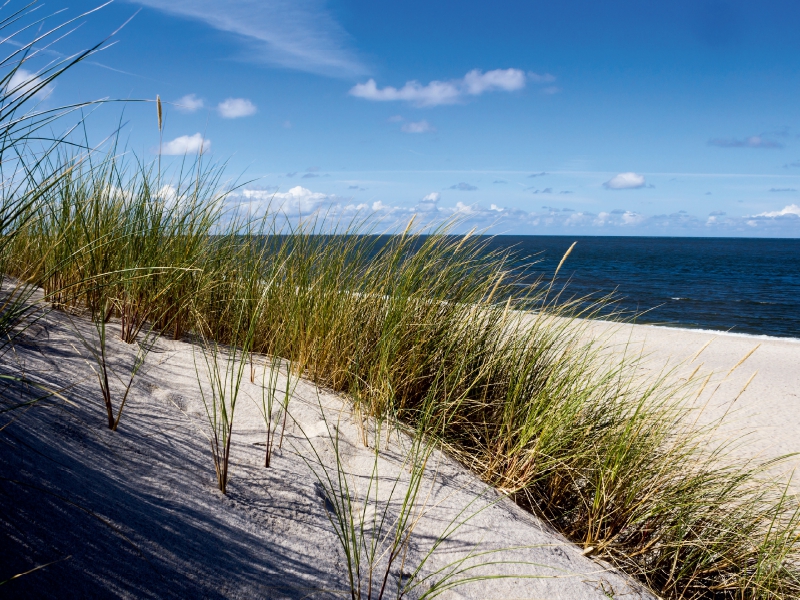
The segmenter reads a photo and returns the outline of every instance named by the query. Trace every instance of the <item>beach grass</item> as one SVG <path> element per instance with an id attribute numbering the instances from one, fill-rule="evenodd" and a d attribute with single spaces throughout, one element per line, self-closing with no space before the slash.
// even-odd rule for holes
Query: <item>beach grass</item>
<path id="1" fill-rule="evenodd" d="M 0 212 L 0 272 L 13 283 L 0 306 L 0 335 L 10 345 L 36 307 L 32 293 L 41 289 L 48 307 L 86 314 L 97 324 L 103 346 L 108 322 L 118 323 L 122 342 L 142 345 L 149 332 L 196 341 L 213 391 L 207 402 L 214 463 L 221 492 L 226 492 L 236 398 L 248 361 L 285 361 L 293 375 L 348 396 L 362 427 L 364 445 L 370 444 L 368 418 L 419 431 L 489 483 L 552 524 L 591 555 L 606 559 L 667 598 L 790 598 L 800 596 L 800 511 L 784 480 L 770 476 L 772 464 L 734 459 L 727 444 L 712 442 L 715 425 L 698 427 L 694 402 L 700 380 L 675 383 L 670 373 L 643 375 L 638 354 L 611 354 L 585 328 L 600 306 L 568 297 L 557 282 L 530 283 L 511 251 L 489 251 L 484 236 L 452 234 L 457 223 L 406 227 L 380 237 L 368 214 L 347 223 L 319 213 L 298 221 L 267 205 L 257 214 L 238 202 L 222 184 L 221 170 L 208 166 L 203 155 L 169 166 L 144 163 L 112 145 L 105 154 L 68 152 L 64 137 L 55 137 L 32 150 L 34 133 L 65 112 L 19 112 L 35 100 L 36 90 L 8 90 L 8 74 L 0 116 L 4 167 Z M 264 407 L 267 435 L 277 435 L 272 398 Z M 122 406 L 114 416 L 104 395 L 109 427 L 116 428 Z M 45 74 L 44 83 L 62 73 L 73 61 Z M 342 536 L 352 531 L 352 519 L 338 523 Z M 3 62 L 18 70 L 26 56 Z"/>
<path id="2" fill-rule="evenodd" d="M 734 461 L 725 445 L 709 445 L 713 430 L 696 426 L 692 400 L 698 381 L 672 383 L 668 372 L 647 380 L 638 370 L 639 356 L 609 354 L 584 331 L 596 307 L 564 300 L 550 281 L 524 287 L 508 253 L 488 252 L 485 237 L 450 235 L 450 223 L 433 230 L 408 228 L 395 236 L 358 235 L 364 222 L 328 225 L 322 217 L 293 224 L 278 213 L 251 219 L 222 201 L 213 188 L 191 197 L 192 210 L 206 216 L 201 228 L 187 217 L 166 228 L 159 219 L 125 222 L 154 202 L 146 193 L 116 194 L 82 191 L 74 202 L 65 197 L 74 190 L 106 190 L 73 180 L 81 174 L 75 170 L 68 184 L 45 196 L 36 219 L 19 227 L 16 247 L 31 252 L 23 262 L 37 265 L 45 259 L 32 250 L 50 247 L 61 234 L 74 251 L 47 272 L 58 281 L 44 292 L 53 299 L 55 290 L 74 290 L 53 303 L 97 311 L 98 280 L 115 298 L 109 318 L 124 319 L 127 303 L 151 307 L 141 322 L 183 325 L 162 327 L 164 334 L 193 333 L 202 337 L 211 374 L 218 372 L 219 393 L 208 406 L 223 406 L 222 433 L 214 456 L 223 490 L 235 397 L 249 355 L 290 361 L 292 373 L 349 396 L 359 418 L 426 426 L 426 433 L 482 478 L 544 518 L 594 556 L 600 557 L 639 577 L 657 592 L 669 597 L 782 598 L 798 593 L 798 504 L 768 472 L 769 465 Z M 163 248 L 192 247 L 175 265 L 173 250 L 134 255 L 127 240 L 161 236 Z M 56 219 L 70 206 L 70 223 L 83 222 L 73 242 Z M 220 361 L 222 345 L 237 356 L 227 369 Z M 278 435 L 271 406 L 265 406 L 270 435 Z M 138 189 L 159 189 L 139 182 Z"/>

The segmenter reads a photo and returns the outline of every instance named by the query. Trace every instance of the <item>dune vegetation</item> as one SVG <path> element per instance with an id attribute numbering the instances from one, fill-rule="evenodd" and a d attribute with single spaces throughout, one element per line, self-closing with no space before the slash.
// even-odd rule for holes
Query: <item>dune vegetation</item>
<path id="1" fill-rule="evenodd" d="M 172 165 L 143 162 L 113 145 L 101 151 L 65 143 L 73 133 L 44 142 L 35 132 L 72 109 L 37 113 L 34 89 L 10 90 L 9 83 L 28 57 L 15 53 L 5 59 L 0 106 L 3 176 L 0 210 L 0 266 L 5 292 L 0 308 L 3 357 L 32 316 L 32 306 L 87 316 L 97 325 L 98 337 L 90 341 L 102 400 L 97 426 L 115 429 L 123 418 L 124 397 L 114 398 L 103 383 L 105 323 L 119 322 L 124 343 L 139 345 L 142 363 L 153 335 L 186 340 L 199 345 L 198 369 L 218 374 L 213 397 L 208 398 L 210 425 L 216 436 L 213 457 L 221 491 L 225 493 L 230 434 L 234 430 L 235 380 L 247 376 L 247 360 L 281 360 L 294 375 L 348 396 L 358 417 L 396 425 L 436 443 L 485 481 L 547 521 L 591 555 L 605 559 L 668 598 L 790 598 L 800 596 L 800 512 L 784 483 L 768 474 L 770 465 L 731 459 L 725 445 L 710 444 L 712 430 L 696 426 L 693 404 L 700 381 L 675 383 L 668 372 L 651 381 L 641 378 L 637 356 L 610 353 L 585 334 L 585 320 L 597 307 L 571 301 L 556 281 L 530 283 L 535 264 L 522 269 L 513 253 L 488 252 L 484 236 L 451 234 L 456 222 L 427 227 L 411 224 L 390 236 L 380 236 L 368 216 L 347 223 L 319 213 L 298 221 L 267 206 L 253 213 L 222 185 L 221 172 L 200 156 Z M 282 426 L 265 403 L 267 460 Z M 224 369 L 221 347 L 232 347 L 240 370 L 232 374 Z M 78 57 L 40 78 L 44 84 L 77 61 Z M 1 357 L 4 378 L 16 378 L 11 361 Z M 272 400 L 286 411 L 289 394 Z M 97 402 L 97 398 L 70 398 L 74 402 Z M 136 371 L 124 375 L 132 387 Z"/>

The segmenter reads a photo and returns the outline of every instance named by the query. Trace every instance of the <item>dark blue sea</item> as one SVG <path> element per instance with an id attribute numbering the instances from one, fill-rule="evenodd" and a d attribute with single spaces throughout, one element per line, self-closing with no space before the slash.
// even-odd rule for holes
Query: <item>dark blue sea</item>
<path id="1" fill-rule="evenodd" d="M 488 242 L 493 249 L 513 247 L 524 261 L 539 261 L 531 267 L 531 276 L 542 275 L 549 278 L 573 241 L 577 243 L 558 275 L 558 284 L 568 283 L 566 294 L 577 297 L 601 295 L 616 292 L 617 301 L 612 308 L 639 322 L 686 328 L 715 330 L 760 335 L 800 338 L 800 239 L 790 239 L 543 236 L 542 236 L 496 236 Z"/>

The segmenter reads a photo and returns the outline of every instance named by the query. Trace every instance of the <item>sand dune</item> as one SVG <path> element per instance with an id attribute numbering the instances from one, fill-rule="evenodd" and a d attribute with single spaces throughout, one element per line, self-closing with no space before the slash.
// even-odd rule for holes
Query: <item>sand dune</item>
<path id="1" fill-rule="evenodd" d="M 311 459 L 310 444 L 316 446 L 324 466 L 332 469 L 331 438 L 337 428 L 347 471 L 357 489 L 365 490 L 374 461 L 371 449 L 364 446 L 346 401 L 301 381 L 292 399 L 287 436 L 270 469 L 264 469 L 264 421 L 254 401 L 260 397 L 260 387 L 246 380 L 236 414 L 229 493 L 224 497 L 216 488 L 203 406 L 200 400 L 192 346 L 161 339 L 134 391 L 117 432 L 108 431 L 97 384 L 65 315 L 53 312 L 15 348 L 18 366 L 63 389 L 69 403 L 55 400 L 15 414 L 16 419 L 0 433 L 0 579 L 49 564 L 4 586 L 3 593 L 9 597 L 74 598 L 98 597 L 159 598 L 323 598 L 348 596 L 344 557 L 329 520 L 326 493 L 302 458 Z M 627 577 L 590 558 L 542 522 L 487 488 L 462 467 L 437 453 L 429 466 L 424 498 L 425 513 L 415 530 L 408 563 L 412 565 L 460 512 L 476 515 L 450 536 L 426 566 L 429 573 L 476 550 L 504 550 L 472 562 L 505 561 L 470 573 L 512 575 L 516 577 L 467 584 L 443 595 L 450 598 L 539 598 L 558 599 L 619 598 L 653 598 Z M 395 435 L 379 461 L 382 502 L 395 479 L 407 477 L 402 465 L 405 437 Z M 110 342 L 112 363 L 123 366 L 133 358 L 133 349 L 115 339 Z M 76 326 L 90 336 L 91 324 L 76 319 Z M 397 511 L 396 497 L 388 510 Z"/>

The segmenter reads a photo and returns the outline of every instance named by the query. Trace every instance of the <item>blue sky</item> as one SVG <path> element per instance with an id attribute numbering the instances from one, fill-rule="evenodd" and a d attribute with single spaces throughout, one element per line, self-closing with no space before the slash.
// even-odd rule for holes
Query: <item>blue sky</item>
<path id="1" fill-rule="evenodd" d="M 163 153 L 177 156 L 203 148 L 214 161 L 228 163 L 226 174 L 248 183 L 232 201 L 305 211 L 321 208 L 343 215 L 375 210 L 388 221 L 406 222 L 415 213 L 421 220 L 460 215 L 466 226 L 491 227 L 495 233 L 578 234 L 800 236 L 800 35 L 800 6 L 796 2 L 654 1 L 387 2 L 302 0 L 118 0 L 95 14 L 57 47 L 69 53 L 107 36 L 134 14 L 134 18 L 112 39 L 116 43 L 57 83 L 45 102 L 56 104 L 101 97 L 151 99 L 159 94 L 166 103 Z M 153 104 L 125 105 L 123 135 L 131 150 L 150 160 L 159 145 Z M 99 140 L 114 129 L 124 108 L 117 104 L 99 109 L 89 120 L 90 136 Z M 98 5 L 79 0 L 45 5 L 42 12 L 67 7 L 67 16 Z"/>

